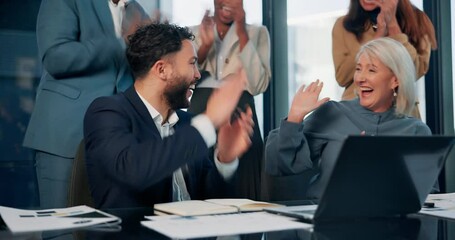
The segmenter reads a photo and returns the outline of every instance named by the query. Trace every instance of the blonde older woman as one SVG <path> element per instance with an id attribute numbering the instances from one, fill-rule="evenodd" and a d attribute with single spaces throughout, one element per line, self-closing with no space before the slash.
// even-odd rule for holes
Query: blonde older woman
<path id="1" fill-rule="evenodd" d="M 381 38 L 371 41 L 362 46 L 356 57 L 356 68 L 354 77 L 358 98 L 353 100 L 337 102 L 331 101 L 327 98 L 319 99 L 319 95 L 323 86 L 322 82 L 316 81 L 306 87 L 302 86 L 294 97 L 287 119 L 282 120 L 280 128 L 271 131 L 267 139 L 265 154 L 267 172 L 276 176 L 283 176 L 306 173 L 314 176 L 309 176 L 310 182 L 302 183 L 302 191 L 306 191 L 306 197 L 317 201 L 320 197 L 330 175 L 343 140 L 348 135 L 432 135 L 429 127 L 420 120 L 410 116 L 416 102 L 415 89 L 415 80 L 416 76 L 414 64 L 405 47 L 399 42 L 390 38 Z"/>

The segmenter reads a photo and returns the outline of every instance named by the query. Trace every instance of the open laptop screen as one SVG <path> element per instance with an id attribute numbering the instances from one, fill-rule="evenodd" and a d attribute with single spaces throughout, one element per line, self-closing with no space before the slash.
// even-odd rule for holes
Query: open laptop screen
<path id="1" fill-rule="evenodd" d="M 454 142 L 454 137 L 442 136 L 349 136 L 345 141 L 341 150 L 329 181 L 320 201 L 314 219 L 323 218 L 370 217 L 399 215 L 418 212 L 437 179 L 447 154 L 450 150 Z"/>
<path id="2" fill-rule="evenodd" d="M 433 187 L 444 164 L 445 158 L 455 142 L 455 137 L 443 136 L 349 136 L 344 141 L 332 173 L 318 206 L 299 206 L 268 209 L 272 212 L 300 218 L 305 221 L 315 222 L 370 217 L 388 217 L 418 212 L 427 196 Z M 315 209 L 315 214 L 307 213 L 310 209 Z"/>

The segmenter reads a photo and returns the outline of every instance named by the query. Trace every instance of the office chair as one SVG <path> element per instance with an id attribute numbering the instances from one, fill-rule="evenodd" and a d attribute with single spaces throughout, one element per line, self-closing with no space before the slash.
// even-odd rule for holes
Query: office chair
<path id="1" fill-rule="evenodd" d="M 84 140 L 82 140 L 78 148 L 74 161 L 71 175 L 69 184 L 68 199 L 67 205 L 69 206 L 86 205 L 92 207 L 94 207 L 93 199 L 92 199 L 89 186 L 85 162 L 85 147 Z"/>
<path id="2" fill-rule="evenodd" d="M 283 201 L 302 200 L 306 200 L 306 192 L 308 188 L 308 184 L 310 180 L 313 175 L 313 170 L 309 173 L 307 172 L 295 175 L 287 176 L 273 176 L 263 172 L 262 179 L 262 199 L 266 201 Z"/>
<path id="3" fill-rule="evenodd" d="M 265 153 L 262 160 L 261 179 L 261 199 L 265 201 L 287 201 L 302 200 L 306 200 L 306 194 L 310 183 L 312 178 L 317 174 L 318 170 L 309 170 L 299 174 L 287 176 L 273 176 L 269 174 L 265 171 Z M 264 148 L 267 140 L 267 136 L 264 140 Z"/>

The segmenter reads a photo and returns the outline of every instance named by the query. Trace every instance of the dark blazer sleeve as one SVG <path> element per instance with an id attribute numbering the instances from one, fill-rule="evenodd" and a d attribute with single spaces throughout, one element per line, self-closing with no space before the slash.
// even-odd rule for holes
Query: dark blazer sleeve
<path id="1" fill-rule="evenodd" d="M 207 159 L 208 148 L 199 132 L 189 124 L 181 124 L 172 136 L 161 139 L 151 117 L 145 118 L 137 113 L 132 105 L 119 94 L 114 97 L 99 98 L 92 103 L 86 114 L 84 122 L 84 132 L 86 144 L 87 164 L 95 162 L 106 175 L 115 182 L 121 183 L 137 191 L 142 191 L 170 175 L 174 171 L 187 163 L 196 165 L 198 170 L 194 170 L 197 178 L 203 174 L 207 174 L 205 168 L 211 168 L 205 163 L 198 163 Z M 193 183 L 199 186 L 202 183 L 197 180 Z"/>
<path id="2" fill-rule="evenodd" d="M 198 199 L 202 200 L 212 198 L 223 198 L 234 197 L 234 183 L 237 176 L 236 172 L 229 180 L 224 180 L 219 173 L 215 166 L 213 162 L 213 151 L 210 151 L 209 156 L 205 161 L 200 161 L 192 163 L 188 165 L 190 170 L 192 170 L 189 176 L 185 177 L 187 183 L 187 187 L 192 199 Z"/>

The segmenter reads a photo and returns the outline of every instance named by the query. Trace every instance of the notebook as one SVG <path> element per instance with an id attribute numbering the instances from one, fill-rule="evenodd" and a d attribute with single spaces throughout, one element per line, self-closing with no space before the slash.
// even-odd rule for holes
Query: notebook
<path id="1" fill-rule="evenodd" d="M 277 204 L 247 199 L 237 198 L 232 198 L 228 199 L 217 199 L 195 200 L 190 200 L 173 202 L 154 204 L 154 215 L 166 215 L 171 214 L 183 216 L 196 216 L 201 215 L 220 214 L 229 213 L 246 212 L 261 211 L 265 208 L 270 208 L 283 206 Z"/>
<path id="2" fill-rule="evenodd" d="M 344 141 L 332 173 L 318 205 L 284 207 L 265 209 L 266 211 L 296 217 L 304 221 L 312 222 L 325 221 L 337 221 L 345 219 L 372 217 L 389 217 L 418 212 L 435 183 L 444 164 L 445 160 L 455 141 L 455 137 L 451 136 L 349 136 Z"/>

